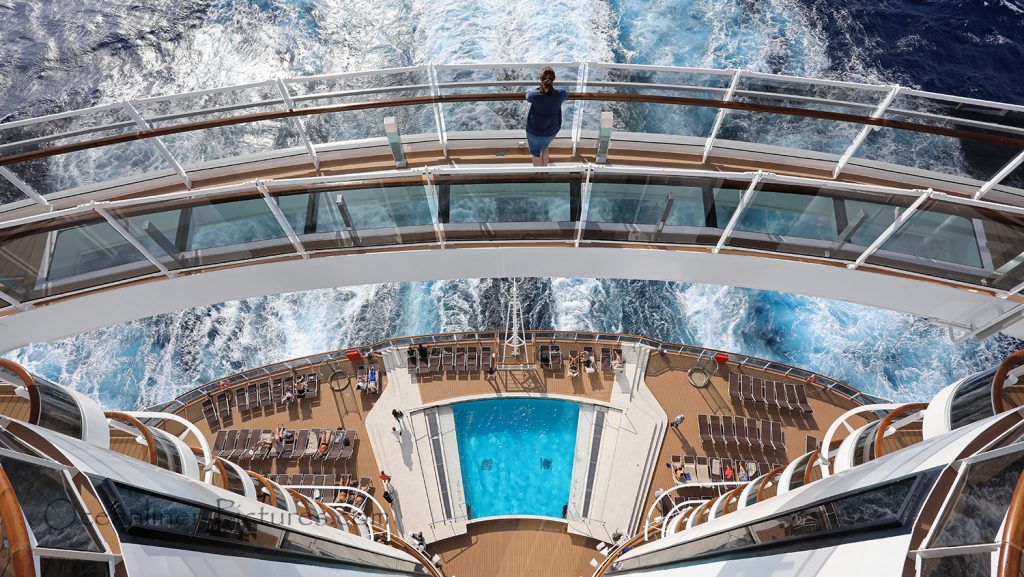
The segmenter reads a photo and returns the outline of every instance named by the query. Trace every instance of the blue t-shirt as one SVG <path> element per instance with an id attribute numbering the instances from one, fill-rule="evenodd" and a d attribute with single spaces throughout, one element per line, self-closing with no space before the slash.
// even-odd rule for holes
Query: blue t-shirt
<path id="1" fill-rule="evenodd" d="M 568 98 L 568 90 L 555 88 L 550 95 L 542 95 L 539 89 L 533 89 L 526 93 L 526 99 L 531 105 L 528 115 L 526 126 L 526 132 L 535 136 L 547 137 L 556 135 L 561 128 L 562 121 L 561 106 Z"/>

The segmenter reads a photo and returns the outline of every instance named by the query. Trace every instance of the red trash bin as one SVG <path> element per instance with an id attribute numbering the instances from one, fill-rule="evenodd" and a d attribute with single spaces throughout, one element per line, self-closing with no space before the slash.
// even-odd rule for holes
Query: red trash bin
<path id="1" fill-rule="evenodd" d="M 354 362 L 359 361 L 363 358 L 358 350 L 350 350 L 346 352 L 346 356 L 349 360 Z"/>
<path id="2" fill-rule="evenodd" d="M 725 365 L 729 360 L 729 355 L 724 353 L 715 353 L 714 358 L 715 362 L 719 365 Z"/>

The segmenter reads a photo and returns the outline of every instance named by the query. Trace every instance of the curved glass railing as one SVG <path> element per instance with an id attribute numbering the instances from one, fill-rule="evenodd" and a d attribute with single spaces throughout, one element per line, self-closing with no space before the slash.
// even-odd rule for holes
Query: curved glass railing
<path id="1" fill-rule="evenodd" d="M 726 172 L 568 164 L 548 168 L 488 166 L 458 168 L 434 167 L 337 176 L 260 181 L 223 187 L 90 204 L 0 223 L 0 300 L 17 307 L 143 279 L 175 276 L 229 264 L 350 251 L 526 240 L 564 245 L 669 246 L 685 250 L 761 252 L 911 274 L 930 280 L 995 291 L 1005 297 L 1024 289 L 1024 208 L 935 192 L 836 182 L 758 172 Z"/>
<path id="2" fill-rule="evenodd" d="M 285 372 L 310 372 L 317 367 L 347 360 L 349 351 L 357 351 L 364 358 L 392 348 L 402 349 L 421 344 L 430 346 L 451 343 L 498 342 L 506 336 L 500 331 L 472 331 L 388 338 L 372 344 L 316 354 L 271 364 L 226 376 L 193 388 L 168 401 L 150 407 L 145 411 L 172 413 L 216 391 Z M 525 332 L 528 345 L 544 341 L 570 341 L 584 343 L 590 342 L 623 345 L 627 344 L 645 346 L 658 351 L 693 355 L 711 360 L 720 351 L 686 344 L 670 343 L 639 335 L 601 333 L 577 331 L 552 331 L 530 330 Z M 725 352 L 729 358 L 729 362 L 752 368 L 774 372 L 791 379 L 809 383 L 837 393 L 863 405 L 882 403 L 887 401 L 862 392 L 843 382 L 805 369 L 742 354 Z"/>

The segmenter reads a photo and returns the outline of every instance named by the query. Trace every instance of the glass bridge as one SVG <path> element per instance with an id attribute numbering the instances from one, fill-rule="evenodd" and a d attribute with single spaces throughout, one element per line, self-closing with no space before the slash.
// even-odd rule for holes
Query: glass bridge
<path id="1" fill-rule="evenodd" d="M 741 71 L 588 63 L 556 63 L 560 83 L 571 91 L 564 129 L 553 145 L 553 167 L 530 167 L 521 130 L 526 112 L 522 91 L 533 85 L 538 64 L 439 65 L 284 79 L 150 98 L 0 123 L 0 288 L 0 316 L 17 317 L 39 306 L 118 287 L 227 267 L 340 254 L 483 246 L 623 247 L 758 256 L 871 272 L 949 287 L 991 299 L 983 318 L 935 317 L 963 335 L 986 336 L 1017 321 L 1024 312 L 1018 297 L 1024 286 L 1024 107 L 929 93 L 908 88 L 790 77 Z"/>

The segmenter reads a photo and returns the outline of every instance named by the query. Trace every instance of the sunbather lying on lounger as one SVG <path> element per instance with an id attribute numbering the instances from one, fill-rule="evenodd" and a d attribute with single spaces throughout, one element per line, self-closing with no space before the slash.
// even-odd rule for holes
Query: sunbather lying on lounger
<path id="1" fill-rule="evenodd" d="M 320 438 L 317 450 L 313 457 L 314 458 L 322 458 L 326 456 L 329 450 L 332 432 L 330 430 L 326 430 L 320 433 Z"/>
<path id="2" fill-rule="evenodd" d="M 578 366 L 575 361 L 575 358 L 573 358 L 571 363 L 568 368 L 568 375 L 572 378 L 579 376 L 579 370 Z"/>
<path id="3" fill-rule="evenodd" d="M 284 389 L 282 399 L 285 402 L 290 402 L 294 400 L 296 392 L 293 386 L 289 384 Z"/>
<path id="4" fill-rule="evenodd" d="M 621 355 L 620 351 L 615 351 L 613 359 L 611 363 L 612 369 L 616 371 L 620 371 L 624 369 L 624 362 Z"/>
<path id="5" fill-rule="evenodd" d="M 301 375 L 295 379 L 295 396 L 298 398 L 304 398 L 306 394 L 306 379 L 304 375 Z"/>

